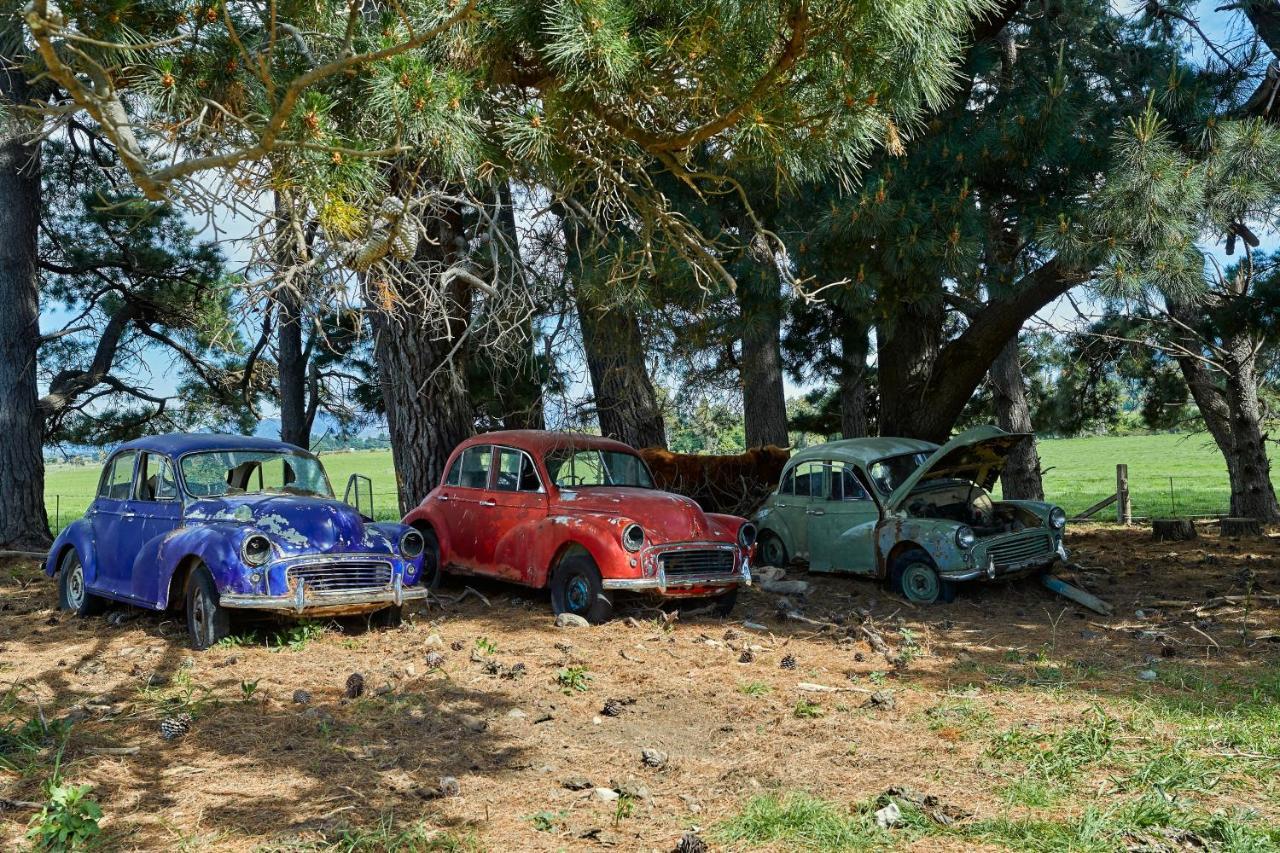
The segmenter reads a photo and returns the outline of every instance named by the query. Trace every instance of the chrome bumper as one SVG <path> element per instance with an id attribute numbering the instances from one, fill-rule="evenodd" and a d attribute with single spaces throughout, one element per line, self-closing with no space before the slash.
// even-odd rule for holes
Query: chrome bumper
<path id="1" fill-rule="evenodd" d="M 989 556 L 984 568 L 971 568 L 949 572 L 940 572 L 942 579 L 956 582 L 973 580 L 983 577 L 991 579 L 1014 576 L 1033 569 L 1049 566 L 1059 561 L 1068 562 L 1068 552 L 1060 540 L 1055 550 L 1047 554 L 1042 554 L 1016 563 L 1006 564 L 998 568 Z"/>
<path id="2" fill-rule="evenodd" d="M 396 574 L 390 587 L 375 589 L 365 589 L 337 592 L 310 592 L 304 583 L 296 581 L 290 593 L 276 596 L 268 595 L 223 593 L 220 597 L 220 606 L 236 609 L 256 609 L 292 612 L 303 615 L 307 610 L 337 607 L 382 604 L 389 606 L 399 606 L 408 601 L 422 600 L 429 596 L 429 591 L 421 587 L 404 588 L 401 575 Z"/>

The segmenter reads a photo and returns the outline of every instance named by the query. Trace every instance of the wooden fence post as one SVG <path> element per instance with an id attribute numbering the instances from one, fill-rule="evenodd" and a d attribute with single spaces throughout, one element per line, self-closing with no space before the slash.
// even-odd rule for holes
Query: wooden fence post
<path id="1" fill-rule="evenodd" d="M 1132 510 L 1129 490 L 1127 464 L 1116 464 L 1116 491 L 1117 523 L 1125 525 L 1132 524 Z"/>

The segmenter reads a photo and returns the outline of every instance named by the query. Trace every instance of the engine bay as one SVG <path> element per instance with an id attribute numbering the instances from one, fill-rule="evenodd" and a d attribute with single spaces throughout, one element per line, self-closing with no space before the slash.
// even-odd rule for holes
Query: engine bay
<path id="1" fill-rule="evenodd" d="M 989 493 L 975 483 L 959 480 L 948 480 L 925 485 L 915 491 L 906 505 L 907 510 L 913 517 L 946 519 L 969 525 L 979 538 L 1018 532 L 1027 528 L 1041 526 L 1041 520 L 1027 509 L 1010 503 L 994 501 Z"/>

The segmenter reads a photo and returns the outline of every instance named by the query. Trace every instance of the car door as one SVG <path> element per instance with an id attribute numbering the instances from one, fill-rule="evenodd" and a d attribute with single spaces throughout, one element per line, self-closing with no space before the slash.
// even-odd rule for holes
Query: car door
<path id="1" fill-rule="evenodd" d="M 496 450 L 496 460 L 491 498 L 495 505 L 490 509 L 494 534 L 491 538 L 491 552 L 483 554 L 482 559 L 491 561 L 492 571 L 514 581 L 527 582 L 534 568 L 531 561 L 532 551 L 523 532 L 531 530 L 535 521 L 546 516 L 548 509 L 548 496 L 541 482 L 533 461 L 529 454 L 519 449 L 499 446 Z"/>
<path id="2" fill-rule="evenodd" d="M 809 568 L 813 571 L 844 572 L 867 575 L 876 575 L 875 532 L 880 514 L 879 508 L 858 476 L 853 466 L 839 461 L 826 463 L 825 489 L 823 494 L 814 496 L 806 515 L 810 553 Z"/>
<path id="3" fill-rule="evenodd" d="M 119 453 L 110 459 L 104 468 L 92 522 L 97 570 L 92 586 L 95 592 L 103 592 L 113 596 L 132 597 L 131 581 L 133 564 L 141 544 L 142 523 L 137 516 L 137 507 L 134 498 L 134 476 L 138 453 L 132 450 Z"/>
<path id="4" fill-rule="evenodd" d="M 158 568 L 158 552 L 164 538 L 182 524 L 182 507 L 172 465 L 168 457 L 155 453 L 143 453 L 138 464 L 135 497 L 135 516 L 131 523 L 139 524 L 141 544 L 132 568 L 131 587 L 133 596 L 159 606 L 167 590 L 162 590 Z"/>
<path id="5" fill-rule="evenodd" d="M 782 501 L 788 524 L 792 532 L 793 542 L 789 545 L 792 556 L 808 559 L 810 546 L 809 539 L 808 522 L 815 494 L 821 495 L 825 493 L 825 468 L 822 462 L 807 461 L 797 464 L 788 475 L 791 490 Z"/>
<path id="6" fill-rule="evenodd" d="M 483 537 L 491 532 L 490 527 L 493 523 L 492 510 L 496 505 L 489 492 L 489 481 L 492 470 L 493 448 L 489 445 L 478 445 L 466 449 L 456 460 L 441 491 L 441 498 L 448 503 L 447 516 L 449 543 L 449 560 L 452 565 L 469 571 L 484 572 L 482 559 Z"/>

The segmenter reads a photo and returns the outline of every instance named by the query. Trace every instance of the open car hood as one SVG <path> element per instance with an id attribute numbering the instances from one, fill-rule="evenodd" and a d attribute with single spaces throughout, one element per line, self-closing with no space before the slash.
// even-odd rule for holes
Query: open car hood
<path id="1" fill-rule="evenodd" d="M 888 498 L 885 505 L 888 510 L 897 511 L 911 493 L 925 481 L 944 478 L 951 478 L 971 481 L 988 492 L 999 478 L 1009 452 L 1032 436 L 1028 433 L 1010 433 L 993 426 L 982 426 L 970 429 L 951 439 L 937 450 L 902 483 Z"/>

